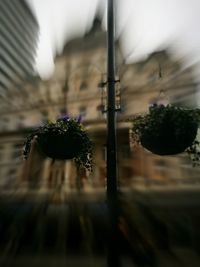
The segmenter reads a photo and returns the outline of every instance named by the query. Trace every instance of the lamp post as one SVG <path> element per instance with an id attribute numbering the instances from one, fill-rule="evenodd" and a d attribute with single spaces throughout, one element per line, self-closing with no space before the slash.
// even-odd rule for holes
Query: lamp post
<path id="1" fill-rule="evenodd" d="M 107 17 L 107 84 L 108 88 L 107 93 L 107 195 L 108 199 L 113 198 L 117 193 L 117 181 L 116 158 L 116 134 L 115 101 L 115 66 L 114 31 L 114 19 L 113 0 L 108 0 Z"/>
<path id="2" fill-rule="evenodd" d="M 119 267 L 120 265 L 117 237 L 118 235 L 118 218 L 117 195 L 117 179 L 116 140 L 116 120 L 115 116 L 116 112 L 115 97 L 115 82 L 116 84 L 115 75 L 115 52 L 114 29 L 114 9 L 113 0 L 107 0 L 107 201 L 110 217 L 111 227 L 109 235 L 108 244 L 108 248 L 107 263 L 109 267 Z"/>

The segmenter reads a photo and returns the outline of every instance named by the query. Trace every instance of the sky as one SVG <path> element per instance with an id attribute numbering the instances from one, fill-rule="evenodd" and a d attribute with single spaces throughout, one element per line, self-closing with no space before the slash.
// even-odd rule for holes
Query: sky
<path id="1" fill-rule="evenodd" d="M 116 36 L 121 38 L 122 42 L 122 50 L 127 63 L 135 62 L 144 58 L 154 51 L 163 49 L 167 47 L 177 58 L 182 60 L 187 65 L 194 64 L 200 62 L 200 32 L 199 28 L 200 22 L 200 0 L 115 0 L 116 28 Z M 40 27 L 39 43 L 36 62 L 36 70 L 42 79 L 47 79 L 51 77 L 54 69 L 54 59 L 56 55 L 61 54 L 64 46 L 71 38 L 83 36 L 91 28 L 94 17 L 97 13 L 102 19 L 102 30 L 106 30 L 106 0 L 27 0 L 31 6 L 38 20 Z"/>

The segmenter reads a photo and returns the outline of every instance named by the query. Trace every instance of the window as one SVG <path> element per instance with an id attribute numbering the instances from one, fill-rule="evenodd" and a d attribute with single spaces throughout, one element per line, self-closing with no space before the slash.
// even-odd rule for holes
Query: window
<path id="1" fill-rule="evenodd" d="M 63 109 L 60 109 L 60 115 L 62 116 L 63 114 L 63 116 L 67 114 L 65 113 L 67 113 L 65 108 L 61 108 Z"/>
<path id="2" fill-rule="evenodd" d="M 159 73 L 157 73 L 154 71 L 153 73 L 152 71 L 149 75 L 148 73 L 147 80 L 149 83 L 154 83 L 158 81 L 159 79 Z"/>
<path id="3" fill-rule="evenodd" d="M 130 167 L 123 167 L 122 172 L 123 170 L 123 178 L 125 179 L 129 179 L 133 177 L 133 169 Z"/>
<path id="4" fill-rule="evenodd" d="M 131 158 L 131 154 L 130 147 L 128 144 L 124 144 L 123 146 L 122 144 L 122 157 L 125 159 L 130 159 Z"/>
<path id="5" fill-rule="evenodd" d="M 6 181 L 5 185 L 4 183 L 5 188 L 8 188 L 13 185 L 14 180 L 16 179 L 17 173 L 17 169 L 9 169 L 7 173 Z"/>
<path id="6" fill-rule="evenodd" d="M 0 161 L 2 159 L 3 155 L 3 146 L 0 146 Z"/>
<path id="7" fill-rule="evenodd" d="M 42 119 L 41 117 L 41 119 L 43 123 L 46 123 L 48 120 L 48 112 L 46 111 L 42 111 L 41 114 Z"/>
<path id="8" fill-rule="evenodd" d="M 102 105 L 98 105 L 96 109 L 97 113 L 97 117 L 99 118 L 102 117 L 102 112 L 103 108 Z"/>
<path id="9" fill-rule="evenodd" d="M 122 114 L 123 116 L 126 111 L 127 107 L 126 103 L 123 102 L 125 101 L 121 102 L 120 108 L 120 112 L 117 114 L 121 115 Z"/>
<path id="10" fill-rule="evenodd" d="M 86 82 L 84 81 L 83 81 L 80 86 L 80 90 L 86 90 L 88 86 Z"/>
<path id="11" fill-rule="evenodd" d="M 155 167 L 159 168 L 163 168 L 167 167 L 167 163 L 166 160 L 160 159 L 158 159 L 154 161 L 154 163 Z"/>
<path id="12" fill-rule="evenodd" d="M 68 81 L 66 81 L 62 89 L 62 92 L 65 93 L 69 91 Z"/>
<path id="13" fill-rule="evenodd" d="M 17 120 L 16 124 L 17 128 L 22 128 L 24 125 L 24 119 L 25 119 L 23 115 L 20 115 L 17 119 Z"/>
<path id="14" fill-rule="evenodd" d="M 9 170 L 8 171 L 8 176 L 11 177 L 15 176 L 16 172 L 16 169 L 11 169 Z"/>
<path id="15" fill-rule="evenodd" d="M 3 117 L 5 118 L 2 118 L 1 125 L 1 130 L 7 130 L 8 129 L 9 119 L 7 117 Z"/>
<path id="16" fill-rule="evenodd" d="M 107 148 L 105 144 L 102 148 L 102 159 L 105 161 L 107 161 Z"/>
<path id="17" fill-rule="evenodd" d="M 83 106 L 79 108 L 79 114 L 83 119 L 86 115 L 86 108 L 87 107 Z"/>
<path id="18" fill-rule="evenodd" d="M 23 145 L 19 143 L 20 144 L 16 144 L 13 146 L 12 159 L 19 159 L 22 155 L 22 151 Z"/>

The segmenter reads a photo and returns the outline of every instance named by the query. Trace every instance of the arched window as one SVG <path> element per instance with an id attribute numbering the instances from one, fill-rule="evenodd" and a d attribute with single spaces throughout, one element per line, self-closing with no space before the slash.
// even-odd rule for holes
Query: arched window
<path id="1" fill-rule="evenodd" d="M 88 88 L 88 84 L 84 81 L 82 81 L 80 85 L 80 90 L 83 91 L 81 90 L 86 90 Z"/>

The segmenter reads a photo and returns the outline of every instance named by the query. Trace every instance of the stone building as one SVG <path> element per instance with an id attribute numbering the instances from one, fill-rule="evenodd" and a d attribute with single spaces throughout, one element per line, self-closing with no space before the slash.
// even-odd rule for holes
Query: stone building
<path id="1" fill-rule="evenodd" d="M 2 132 L 2 144 L 7 135 L 12 137 L 14 141 L 9 157 L 18 158 L 19 148 L 28 131 L 33 127 L 40 125 L 48 119 L 54 120 L 59 116 L 64 113 L 74 116 L 81 114 L 83 122 L 95 144 L 94 163 L 94 172 L 91 174 L 81 171 L 81 186 L 87 190 L 106 186 L 106 113 L 102 113 L 102 104 L 105 99 L 101 92 L 107 92 L 105 87 L 101 87 L 106 80 L 106 35 L 101 29 L 98 20 L 95 20 L 93 27 L 84 37 L 75 39 L 66 44 L 62 54 L 55 59 L 55 72 L 50 79 L 45 82 L 36 77 L 31 83 L 24 83 L 23 90 L 13 96 L 16 102 L 21 100 L 20 110 L 15 109 L 7 115 L 11 120 L 5 136 Z M 167 50 L 155 52 L 142 61 L 132 64 L 125 64 L 119 43 L 116 43 L 116 75 L 120 82 L 116 84 L 117 98 L 120 98 L 121 110 L 117 112 L 117 165 L 120 186 L 148 185 L 153 183 L 166 184 L 173 184 L 187 182 L 198 182 L 199 172 L 198 168 L 193 169 L 186 154 L 170 157 L 159 157 L 141 148 L 131 149 L 129 134 L 131 125 L 125 120 L 135 114 L 146 111 L 151 103 L 163 99 L 172 103 L 187 106 L 196 106 L 195 102 L 197 90 L 197 85 L 193 78 L 193 68 L 184 69 L 180 62 L 176 61 Z M 20 182 L 24 181 L 31 186 L 43 188 L 54 188 L 61 185 L 66 191 L 77 187 L 77 174 L 72 162 L 57 162 L 53 165 L 51 160 L 43 158 L 36 153 L 28 162 L 23 162 L 18 170 L 17 181 Z M 8 168 L 4 175 L 12 172 L 8 163 Z"/>

